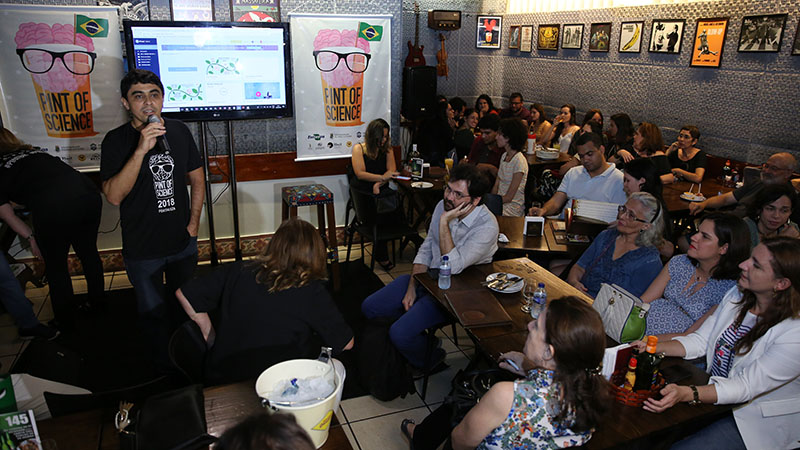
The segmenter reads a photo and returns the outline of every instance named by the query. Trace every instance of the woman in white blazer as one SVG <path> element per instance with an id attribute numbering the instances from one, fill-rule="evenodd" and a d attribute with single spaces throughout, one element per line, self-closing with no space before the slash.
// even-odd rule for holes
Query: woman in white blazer
<path id="1" fill-rule="evenodd" d="M 752 256 L 741 264 L 742 273 L 737 287 L 728 291 L 716 312 L 694 333 L 658 344 L 657 351 L 690 359 L 706 355 L 708 371 L 712 376 L 706 386 L 681 386 L 671 383 L 662 389 L 662 400 L 648 399 L 643 408 L 653 412 L 661 412 L 679 402 L 725 404 L 741 404 L 733 409 L 733 413 L 679 442 L 671 448 L 786 449 L 800 447 L 800 256 L 800 240 L 782 237 L 765 240 L 753 249 Z M 644 343 L 636 342 L 643 351 Z"/>

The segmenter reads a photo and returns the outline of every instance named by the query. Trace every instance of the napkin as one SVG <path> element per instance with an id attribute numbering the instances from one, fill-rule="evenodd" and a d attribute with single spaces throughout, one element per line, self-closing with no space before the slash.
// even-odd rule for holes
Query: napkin
<path id="1" fill-rule="evenodd" d="M 509 241 L 509 240 L 505 234 L 501 233 L 499 233 L 498 237 L 498 241 L 502 243 L 508 243 Z"/>

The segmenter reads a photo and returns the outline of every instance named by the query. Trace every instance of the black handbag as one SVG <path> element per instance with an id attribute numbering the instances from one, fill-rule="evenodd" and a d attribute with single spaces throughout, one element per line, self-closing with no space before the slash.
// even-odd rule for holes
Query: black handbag
<path id="1" fill-rule="evenodd" d="M 146 399 L 141 406 L 122 402 L 115 423 L 120 433 L 120 450 L 189 450 L 205 448 L 211 443 L 216 442 L 217 438 L 207 433 L 202 385 L 197 384 L 154 395 Z"/>
<path id="2" fill-rule="evenodd" d="M 444 402 L 450 404 L 452 408 L 451 421 L 451 427 L 454 427 L 460 423 L 471 408 L 475 406 L 481 397 L 496 383 L 500 381 L 510 381 L 519 377 L 505 370 L 497 368 L 480 370 L 465 372 L 461 370 L 453 377 L 451 393 L 445 398 Z"/>

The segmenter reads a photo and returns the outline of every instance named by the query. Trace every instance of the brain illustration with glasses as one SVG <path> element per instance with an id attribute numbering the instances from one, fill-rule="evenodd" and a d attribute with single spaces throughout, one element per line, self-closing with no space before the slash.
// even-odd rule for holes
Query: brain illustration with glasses
<path id="1" fill-rule="evenodd" d="M 52 137 L 80 137 L 93 136 L 97 134 L 93 129 L 90 75 L 94 68 L 97 55 L 91 38 L 82 34 L 76 34 L 72 24 L 50 24 L 29 22 L 20 25 L 15 36 L 16 52 L 24 69 L 30 73 L 37 99 L 48 135 Z"/>
<path id="2" fill-rule="evenodd" d="M 163 203 L 162 200 L 166 199 L 174 201 L 174 182 L 173 178 L 174 162 L 173 158 L 168 154 L 156 153 L 149 158 L 148 165 L 153 177 L 154 189 L 157 199 L 159 199 L 159 210 L 164 206 L 174 206 L 174 204 Z"/>
<path id="3" fill-rule="evenodd" d="M 368 69 L 371 56 L 369 43 L 362 38 L 357 37 L 357 30 L 346 30 L 324 29 L 319 31 L 314 40 L 314 48 L 313 55 L 317 69 L 320 71 L 326 124 L 330 126 L 355 126 L 363 124 L 361 120 L 361 108 L 363 97 L 363 74 Z"/>

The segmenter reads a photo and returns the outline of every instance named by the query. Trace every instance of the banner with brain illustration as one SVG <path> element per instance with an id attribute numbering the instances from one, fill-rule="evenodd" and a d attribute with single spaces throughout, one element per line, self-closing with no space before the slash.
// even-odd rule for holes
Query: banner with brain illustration
<path id="1" fill-rule="evenodd" d="M 24 142 L 37 146 L 81 170 L 98 169 L 100 162 L 100 145 L 106 132 L 125 122 L 127 116 L 120 103 L 119 82 L 123 74 L 122 51 L 116 7 L 70 7 L 0 4 L 0 15 L 3 25 L 0 29 L 0 58 L 4 62 L 0 67 L 0 112 L 4 125 Z"/>
<path id="2" fill-rule="evenodd" d="M 355 144 L 363 141 L 367 123 L 380 117 L 390 123 L 391 85 L 390 75 L 391 57 L 391 16 L 361 16 L 290 14 L 297 142 L 297 160 L 349 157 Z"/>

